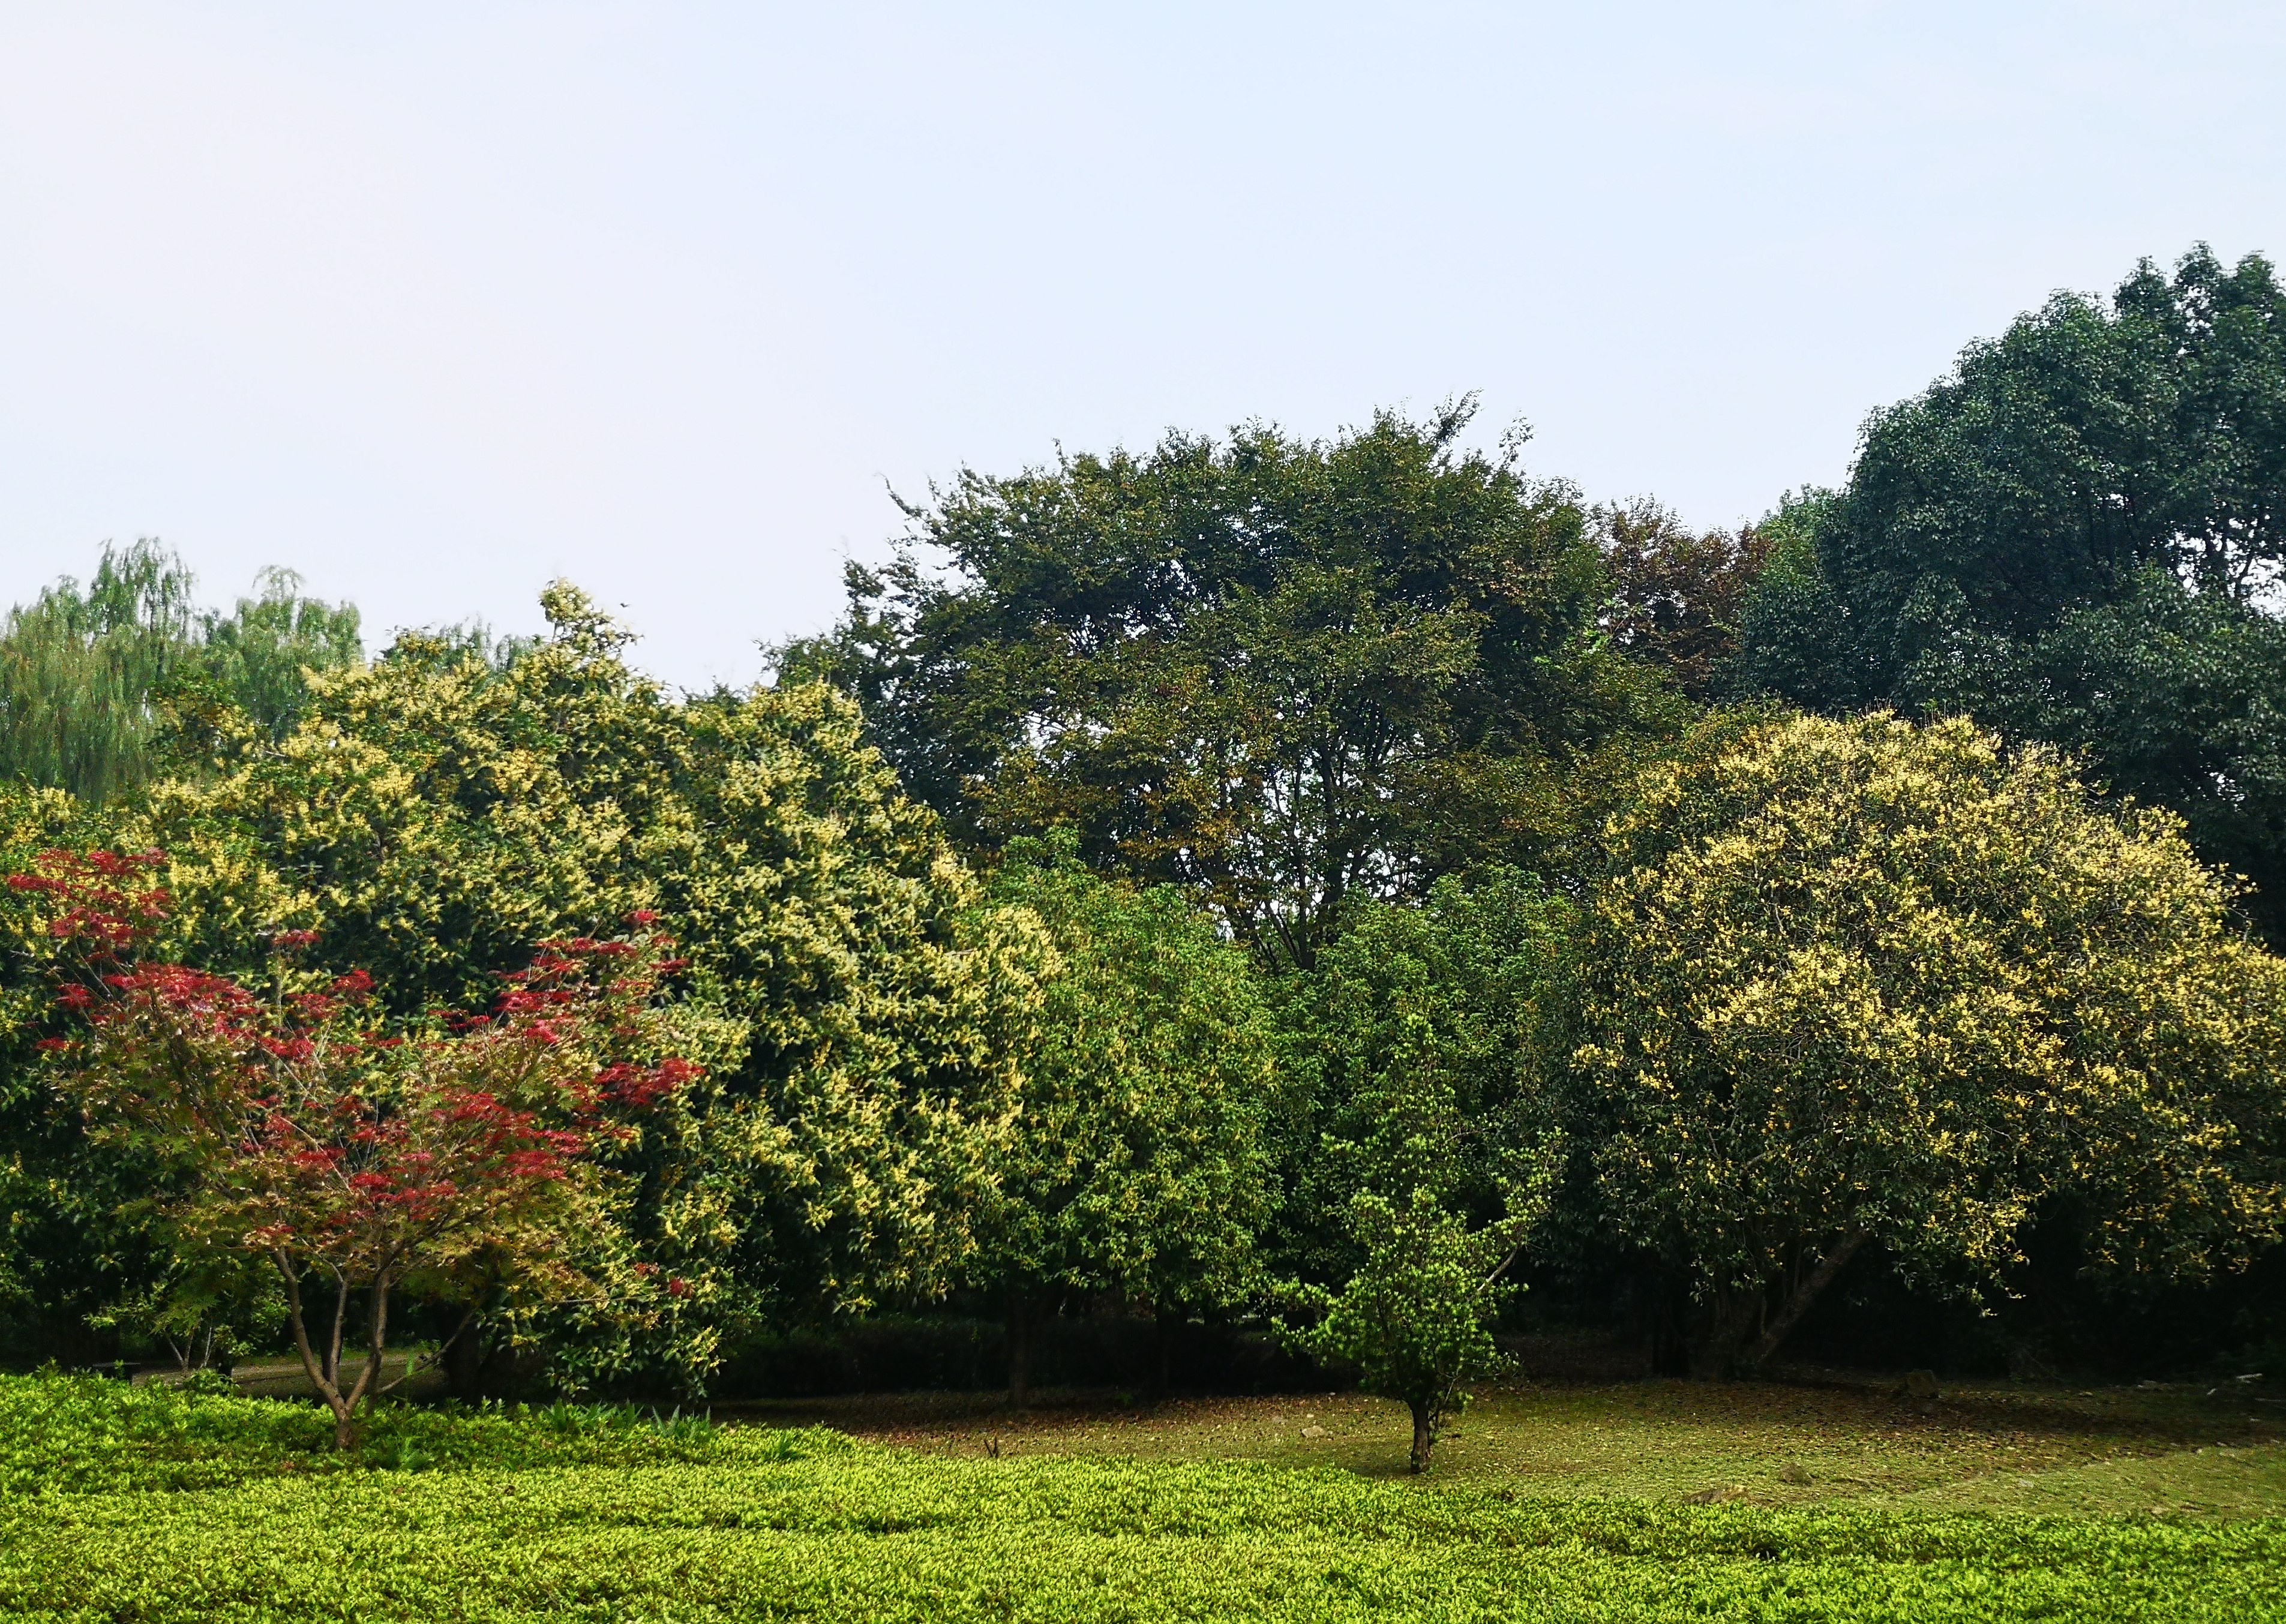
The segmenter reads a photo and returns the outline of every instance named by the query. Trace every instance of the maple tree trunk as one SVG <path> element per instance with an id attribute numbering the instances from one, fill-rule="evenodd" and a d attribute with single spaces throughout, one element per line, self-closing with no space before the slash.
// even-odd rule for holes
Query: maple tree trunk
<path id="1" fill-rule="evenodd" d="M 350 1423 L 342 1396 L 331 1375 L 332 1359 L 321 1360 L 310 1339 L 299 1278 L 283 1252 L 272 1254 L 286 1287 L 289 1326 L 306 1374 L 336 1420 L 336 1447 L 347 1448 L 342 1438 Z M 342 1304 L 337 1300 L 336 1314 L 327 1351 L 330 1355 L 339 1343 Z"/>
<path id="2" fill-rule="evenodd" d="M 345 1451 L 355 1442 L 355 1416 L 359 1404 L 379 1390 L 386 1335 L 389 1287 L 386 1273 L 377 1277 L 372 1289 L 367 1355 L 364 1367 L 355 1385 L 342 1406 L 337 1407 L 336 1446 Z"/>
<path id="3" fill-rule="evenodd" d="M 345 1395 L 338 1382 L 340 1351 L 343 1337 L 349 1290 L 345 1281 L 337 1293 L 335 1315 L 323 1360 L 311 1342 L 299 1278 L 284 1254 L 272 1254 L 286 1287 L 289 1325 L 306 1374 L 335 1417 L 336 1448 L 346 1451 L 355 1445 L 357 1408 L 379 1381 L 386 1329 L 389 1285 L 385 1275 L 376 1280 L 373 1288 L 367 1360 L 355 1387 Z"/>

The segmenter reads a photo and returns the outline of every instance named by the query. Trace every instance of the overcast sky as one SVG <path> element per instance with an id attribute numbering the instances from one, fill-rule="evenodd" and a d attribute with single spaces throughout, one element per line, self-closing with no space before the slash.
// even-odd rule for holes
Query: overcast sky
<path id="1" fill-rule="evenodd" d="M 104 540 L 162 537 L 225 603 L 272 563 L 365 610 L 369 631 L 477 616 L 531 630 L 542 583 L 569 574 L 644 633 L 642 661 L 679 684 L 752 680 L 759 639 L 820 627 L 838 611 L 843 556 L 879 557 L 901 524 L 885 488 L 922 496 L 931 480 L 1263 416 L 1309 436 L 1478 390 L 1483 441 L 1527 419 L 1530 468 L 1606 498 L 1652 493 L 1707 526 L 1754 516 L 1788 487 L 1842 477 L 1864 414 L 1936 376 L 1960 346 L 2060 288 L 2108 289 L 2143 256 L 2286 250 L 2286 6 L 2268 4 L 1336 5 L 411 4 L 0 4 L 0 604 L 91 566 Z"/>

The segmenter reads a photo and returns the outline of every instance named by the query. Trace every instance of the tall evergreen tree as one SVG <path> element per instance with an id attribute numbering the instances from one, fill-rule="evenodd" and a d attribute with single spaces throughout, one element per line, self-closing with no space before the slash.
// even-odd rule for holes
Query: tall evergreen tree
<path id="1" fill-rule="evenodd" d="M 1093 866 L 1186 887 L 1272 963 L 1308 966 L 1353 900 L 1421 895 L 1437 877 L 1494 857 L 1532 858 L 1577 821 L 1566 777 L 1614 733 L 1672 720 L 1673 694 L 1596 628 L 1605 576 L 1572 492 L 1522 474 L 1516 436 L 1496 459 L 1461 446 L 1473 406 L 1464 401 L 1421 423 L 1387 413 L 1330 442 L 1302 442 L 1257 424 L 1221 441 L 1174 434 L 1147 454 L 1081 455 L 1006 478 L 968 472 L 914 516 L 912 548 L 887 571 L 852 570 L 850 614 L 835 634 L 778 651 L 788 677 L 822 674 L 863 698 L 871 731 L 907 783 L 976 846 L 1068 825 Z"/>
<path id="2" fill-rule="evenodd" d="M 1996 340 L 1965 350 L 1952 375 L 1871 420 L 1847 489 L 1794 505 L 1780 516 L 1785 532 L 1742 613 L 1742 648 L 1723 677 L 1730 691 L 1771 693 L 1832 714 L 1885 705 L 1923 714 L 1967 712 L 2014 738 L 2046 740 L 2082 753 L 2098 780 L 2181 812 L 2202 855 L 2245 872 L 2258 887 L 2246 903 L 2274 940 L 2286 939 L 2286 653 L 2279 617 L 2286 573 L 2286 294 L 2269 263 L 2254 255 L 2228 268 L 2201 247 L 2167 276 L 2146 261 L 2107 301 L 2061 294 Z"/>

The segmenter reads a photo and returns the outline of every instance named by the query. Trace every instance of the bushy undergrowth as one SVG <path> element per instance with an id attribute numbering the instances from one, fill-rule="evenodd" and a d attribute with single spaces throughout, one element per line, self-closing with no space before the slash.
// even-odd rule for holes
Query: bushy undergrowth
<path id="1" fill-rule="evenodd" d="M 312 1455 L 296 1406 L 51 1379 L 0 1383 L 12 1493 L 0 1494 L 0 1616 L 58 1620 L 541 1619 L 1100 1620 L 2252 1619 L 2286 1616 L 2286 1524 L 1910 1515 L 1853 1507 L 1791 1512 L 1616 1501 L 1562 1502 L 1248 1465 L 930 1457 L 807 1435 L 650 1424 L 624 1412 L 568 1411 L 383 1417 L 441 1448 L 437 1470 L 392 1470 L 374 1447 L 319 1476 L 279 1466 Z M 224 1463 L 209 1484 L 173 1469 L 201 1458 Z"/>
<path id="2" fill-rule="evenodd" d="M 331 1415 L 315 1405 L 75 1376 L 47 1376 L 0 1378 L 0 1494 L 87 1494 L 221 1487 L 259 1478 L 383 1470 L 405 1471 L 480 1468 L 513 1470 L 557 1466 L 620 1466 L 790 1458 L 798 1453 L 848 1446 L 837 1434 L 718 1429 L 699 1419 L 624 1407 L 574 1406 L 440 1410 L 385 1404 L 370 1413 L 353 1451 L 335 1448 Z"/>

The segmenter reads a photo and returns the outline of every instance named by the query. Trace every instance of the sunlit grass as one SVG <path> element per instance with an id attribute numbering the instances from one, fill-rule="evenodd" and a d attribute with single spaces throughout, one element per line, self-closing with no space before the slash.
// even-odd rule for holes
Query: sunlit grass
<path id="1" fill-rule="evenodd" d="M 1470 1408 L 1439 1451 L 1430 1484 L 1506 1487 L 1537 1496 L 1712 1496 L 1774 1506 L 1864 1499 L 2087 1514 L 2169 1509 L 2215 1515 L 2286 1515 L 2286 1409 L 2272 1421 L 2266 1402 L 2235 1388 L 2065 1390 L 1989 1385 L 1951 1389 L 1926 1412 L 1879 1384 L 1754 1385 L 1662 1382 L 1533 1386 L 1492 1391 Z M 1193 1399 L 1122 1407 L 1084 1395 L 1052 1396 L 1021 1417 L 975 1395 L 915 1395 L 760 1405 L 745 1413 L 778 1422 L 816 1422 L 927 1451 L 1117 1456 L 1149 1461 L 1235 1460 L 1339 1469 L 1375 1478 L 1403 1475 L 1408 1426 L 1402 1407 L 1350 1392 L 1273 1398 Z"/>

